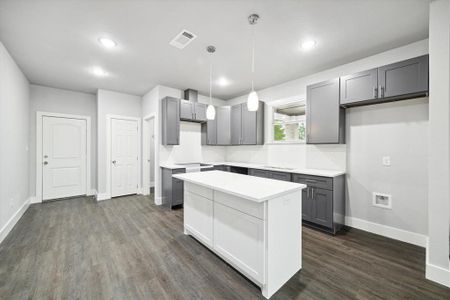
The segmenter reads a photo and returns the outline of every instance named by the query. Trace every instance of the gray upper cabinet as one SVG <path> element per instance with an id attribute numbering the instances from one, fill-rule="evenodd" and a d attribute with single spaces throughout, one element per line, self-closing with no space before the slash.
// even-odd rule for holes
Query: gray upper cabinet
<path id="1" fill-rule="evenodd" d="M 215 120 L 207 120 L 207 122 L 202 124 L 202 145 L 217 145 L 217 118 L 213 119 Z"/>
<path id="2" fill-rule="evenodd" d="M 192 102 L 188 100 L 185 100 L 181 99 L 180 102 L 180 119 L 183 120 L 190 120 L 194 119 L 194 112 Z"/>
<path id="3" fill-rule="evenodd" d="M 340 78 L 340 105 L 345 104 L 363 101 L 377 98 L 378 88 L 378 80 L 377 76 L 378 72 L 377 68 L 369 70 L 350 75 L 344 76 Z"/>
<path id="4" fill-rule="evenodd" d="M 207 120 L 206 117 L 206 105 L 202 103 L 194 102 L 187 100 L 180 99 L 180 119 L 184 121 L 204 122 Z"/>
<path id="5" fill-rule="evenodd" d="M 231 144 L 234 145 L 259 145 L 264 143 L 264 123 L 263 125 L 264 117 L 264 103 L 260 102 L 258 111 L 252 112 L 248 111 L 246 103 L 235 105 L 231 107 L 231 122 L 230 126 Z"/>
<path id="6" fill-rule="evenodd" d="M 201 122 L 206 122 L 207 120 L 206 115 L 206 111 L 207 105 L 202 103 L 195 102 L 194 105 L 194 112 L 195 120 Z"/>
<path id="7" fill-rule="evenodd" d="M 428 91 L 428 55 L 418 57 L 378 68 L 379 93 L 381 98 L 396 97 L 411 94 L 423 93 Z"/>
<path id="8" fill-rule="evenodd" d="M 345 121 L 345 116 L 344 111 L 340 106 L 340 91 L 339 78 L 307 86 L 307 142 L 309 144 L 331 144 L 344 143 Z"/>
<path id="9" fill-rule="evenodd" d="M 230 129 L 230 137 L 231 145 L 237 145 L 241 144 L 241 138 L 242 118 L 242 114 L 241 105 L 236 105 L 231 107 L 231 111 L 230 122 L 231 120 Z"/>
<path id="10" fill-rule="evenodd" d="M 217 125 L 216 123 L 217 137 L 216 144 L 219 145 L 230 145 L 231 143 L 230 128 L 231 107 L 227 106 L 223 106 L 225 107 L 216 107 L 216 115 Z"/>
<path id="11" fill-rule="evenodd" d="M 161 143 L 164 145 L 179 145 L 180 125 L 180 99 L 175 98 L 171 97 L 167 97 L 162 99 L 162 107 L 161 112 L 162 116 L 161 120 L 162 134 Z"/>
<path id="12" fill-rule="evenodd" d="M 427 95 L 428 91 L 428 55 L 425 55 L 411 59 L 350 75 L 344 76 L 340 78 L 340 87 L 341 91 L 340 104 L 345 107 L 372 104 L 413 98 Z"/>

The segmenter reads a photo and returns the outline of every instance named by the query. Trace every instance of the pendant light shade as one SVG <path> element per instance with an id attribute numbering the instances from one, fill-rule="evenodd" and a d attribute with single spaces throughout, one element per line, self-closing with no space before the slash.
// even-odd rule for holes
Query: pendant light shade
<path id="1" fill-rule="evenodd" d="M 253 30 L 252 43 L 252 72 L 251 91 L 247 100 L 247 105 L 248 111 L 257 111 L 259 107 L 259 98 L 257 93 L 254 89 L 254 82 L 255 60 L 255 35 Z M 252 25 L 256 25 L 257 22 L 259 18 L 259 15 L 255 14 L 253 14 L 248 17 L 249 24 Z"/>
<path id="2" fill-rule="evenodd" d="M 257 92 L 253 90 L 249 95 L 247 101 L 247 105 L 248 111 L 257 111 L 259 106 L 259 98 Z"/>
<path id="3" fill-rule="evenodd" d="M 215 118 L 216 113 L 215 108 L 212 104 L 212 72 L 213 70 L 212 65 L 212 61 L 211 61 L 210 65 L 210 69 L 209 88 L 209 94 L 210 102 L 208 106 L 207 105 L 206 116 L 207 120 L 214 120 Z M 211 55 L 215 52 L 216 48 L 213 46 L 208 46 L 206 49 L 208 53 L 212 54 Z"/>
<path id="4" fill-rule="evenodd" d="M 206 114 L 206 118 L 209 120 L 214 120 L 215 118 L 216 110 L 215 112 L 215 107 L 213 105 L 209 104 L 207 107 Z"/>

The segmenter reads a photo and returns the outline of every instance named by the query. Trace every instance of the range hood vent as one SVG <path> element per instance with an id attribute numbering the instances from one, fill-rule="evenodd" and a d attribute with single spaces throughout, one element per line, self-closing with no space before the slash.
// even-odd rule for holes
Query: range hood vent
<path id="1" fill-rule="evenodd" d="M 186 89 L 184 92 L 184 99 L 188 100 L 192 102 L 198 102 L 198 91 L 193 89 Z"/>

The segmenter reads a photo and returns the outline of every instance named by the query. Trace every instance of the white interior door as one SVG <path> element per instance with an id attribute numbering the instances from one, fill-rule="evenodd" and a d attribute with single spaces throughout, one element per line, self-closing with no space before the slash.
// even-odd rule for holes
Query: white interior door
<path id="1" fill-rule="evenodd" d="M 42 154 L 43 168 L 42 167 L 43 179 L 43 200 L 47 200 L 75 196 L 87 194 L 86 180 L 87 174 L 87 127 L 86 120 L 56 117 L 43 116 Z"/>
<path id="2" fill-rule="evenodd" d="M 114 197 L 131 194 L 136 194 L 138 187 L 138 140 L 138 122 L 134 120 L 111 119 L 111 196 Z"/>

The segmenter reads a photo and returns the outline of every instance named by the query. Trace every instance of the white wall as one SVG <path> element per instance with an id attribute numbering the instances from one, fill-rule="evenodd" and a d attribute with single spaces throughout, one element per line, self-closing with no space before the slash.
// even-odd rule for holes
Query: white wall
<path id="1" fill-rule="evenodd" d="M 100 89 L 97 93 L 97 117 L 98 123 L 97 128 L 98 132 L 97 149 L 98 153 L 97 168 L 97 191 L 99 195 L 99 198 L 110 198 L 110 191 L 107 191 L 107 167 L 106 163 L 107 155 L 107 146 L 106 119 L 107 115 L 113 115 L 120 116 L 141 118 L 142 114 L 141 112 L 142 106 L 141 107 L 142 98 L 138 96 L 121 93 Z"/>
<path id="2" fill-rule="evenodd" d="M 29 117 L 30 123 L 30 157 L 30 169 L 29 173 L 30 185 L 30 195 L 36 195 L 36 111 L 46 112 L 59 113 L 88 116 L 91 118 L 91 180 L 91 188 L 96 190 L 96 170 L 97 166 L 96 159 L 97 153 L 96 149 L 97 139 L 97 124 L 96 101 L 96 95 L 92 94 L 42 86 L 32 84 L 30 87 L 30 113 Z"/>
<path id="3" fill-rule="evenodd" d="M 429 184 L 428 203 L 429 242 L 427 252 L 427 263 L 426 274 L 427 278 L 437 281 L 450 287 L 449 245 L 450 197 L 450 100 L 449 91 L 450 73 L 450 1 L 446 0 L 431 1 L 430 8 L 429 43 L 430 49 L 430 107 L 429 130 L 429 175 L 428 180 Z"/>
<path id="4" fill-rule="evenodd" d="M 0 41 L 0 139 L 1 143 L 0 152 L 0 243 L 9 232 L 28 206 L 29 201 L 28 180 L 28 164 L 29 110 L 29 82 L 11 57 L 6 49 Z"/>
<path id="5" fill-rule="evenodd" d="M 332 169 L 346 169 L 348 173 L 347 180 L 347 217 L 389 226 L 417 234 L 418 239 L 424 242 L 427 231 L 427 136 L 428 110 L 427 99 L 419 99 L 386 104 L 347 109 L 346 113 L 347 145 L 276 145 L 228 147 L 226 151 L 226 161 L 249 161 L 286 166 Z M 388 51 L 341 66 L 259 91 L 260 99 L 266 103 L 296 96 L 305 97 L 307 85 L 414 57 L 428 53 L 428 40 L 424 40 Z M 393 210 L 385 210 L 371 205 L 373 191 L 393 194 Z M 391 155 L 392 166 L 388 168 L 381 167 L 381 158 L 386 155 Z M 246 102 L 246 95 L 228 101 L 232 104 Z"/>
<path id="6" fill-rule="evenodd" d="M 156 114 L 155 122 L 155 126 L 157 134 L 155 141 L 157 147 L 155 153 L 156 168 L 155 173 L 155 202 L 161 204 L 161 191 L 160 180 L 161 176 L 160 172 L 159 165 L 164 164 L 169 164 L 179 162 L 196 162 L 219 161 L 224 161 L 225 157 L 225 147 L 215 146 L 201 146 L 201 125 L 196 123 L 186 122 L 181 122 L 180 129 L 180 144 L 176 146 L 165 146 L 161 145 L 160 132 L 160 107 L 161 99 L 168 96 L 180 98 L 183 98 L 183 91 L 165 86 L 157 86 L 143 96 L 142 109 L 144 117 L 152 113 Z M 213 97 L 213 105 L 220 106 L 228 104 L 228 102 Z M 202 103 L 209 103 L 209 98 L 199 94 L 198 101 Z"/>

